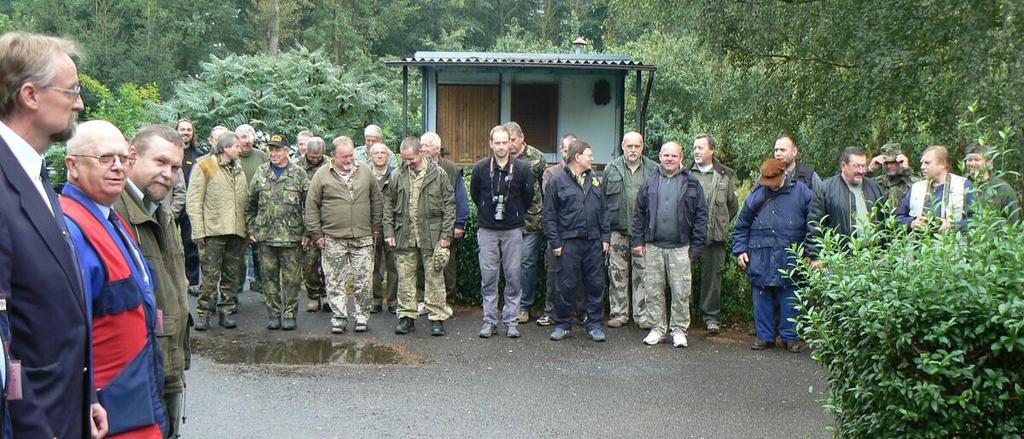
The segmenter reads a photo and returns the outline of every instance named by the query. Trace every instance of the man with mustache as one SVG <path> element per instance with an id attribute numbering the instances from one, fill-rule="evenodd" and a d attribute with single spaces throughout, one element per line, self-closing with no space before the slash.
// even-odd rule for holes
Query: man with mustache
<path id="1" fill-rule="evenodd" d="M 73 243 L 69 240 L 60 204 L 50 182 L 44 156 L 51 143 L 67 141 L 74 131 L 76 114 L 84 109 L 76 64 L 79 49 L 73 41 L 43 35 L 13 32 L 0 36 L 0 131 L 0 226 L 0 325 L 0 335 L 9 346 L 7 350 L 0 349 L 0 379 L 6 398 L 0 399 L 4 437 L 12 437 L 12 428 L 21 437 L 86 437 L 106 434 L 106 413 L 96 401 L 90 361 L 92 341 L 89 329 L 90 322 Z M 19 383 L 12 382 L 10 375 L 13 371 L 22 377 Z"/>
<path id="2" fill-rule="evenodd" d="M 182 244 L 172 214 L 161 201 L 167 198 L 179 173 L 184 153 L 184 144 L 176 131 L 164 125 L 151 125 L 142 128 L 130 142 L 126 188 L 114 205 L 115 210 L 127 221 L 140 246 L 143 255 L 150 264 L 156 283 L 156 304 L 163 324 L 158 326 L 157 338 L 163 362 L 164 378 L 163 401 L 168 414 L 169 426 L 166 437 L 178 437 L 183 404 L 184 372 L 190 362 L 190 349 L 188 345 L 189 309 L 186 290 L 187 284 L 185 261 Z"/>
<path id="3" fill-rule="evenodd" d="M 819 264 L 816 257 L 820 249 L 818 241 L 826 227 L 847 239 L 856 233 L 862 232 L 868 223 L 882 221 L 882 210 L 874 210 L 876 204 L 884 200 L 883 190 L 874 180 L 865 176 L 867 165 L 867 157 L 865 151 L 858 147 L 848 147 L 843 151 L 840 163 L 840 173 L 825 180 L 816 188 L 809 208 L 805 249 L 806 253 L 817 267 Z"/>
<path id="4" fill-rule="evenodd" d="M 185 146 L 183 160 L 181 166 L 182 176 L 179 177 L 181 182 L 185 185 L 186 197 L 188 184 L 193 166 L 208 152 L 196 141 L 194 125 L 188 118 L 181 118 L 175 126 L 181 140 Z M 181 213 L 174 216 L 181 229 L 181 240 L 184 247 L 185 261 L 190 291 L 197 295 L 199 288 L 199 278 L 200 274 L 198 246 L 191 240 L 191 223 L 186 209 L 182 209 Z"/>
<path id="5" fill-rule="evenodd" d="M 334 151 L 331 165 L 321 167 L 311 179 L 305 204 L 305 225 L 309 236 L 323 252 L 323 268 L 327 283 L 327 296 L 333 313 L 330 331 L 335 334 L 345 334 L 348 324 L 347 290 L 350 282 L 355 293 L 355 332 L 366 332 L 372 303 L 372 280 L 374 239 L 380 236 L 384 203 L 379 185 L 368 166 L 354 158 L 354 143 L 349 137 L 341 136 L 333 140 Z"/>
<path id="6" fill-rule="evenodd" d="M 61 203 L 69 233 L 74 243 L 92 316 L 94 382 L 99 402 L 108 412 L 110 435 L 137 438 L 160 439 L 169 428 L 163 401 L 164 375 L 156 337 L 162 323 L 154 292 L 156 281 L 135 238 L 135 232 L 129 223 L 112 208 L 125 188 L 129 149 L 123 134 L 110 122 L 94 120 L 82 124 L 67 144 L 68 183 L 63 186 Z M 173 186 L 173 174 L 168 173 L 165 186 L 156 191 L 164 196 Z"/>
<path id="7" fill-rule="evenodd" d="M 326 298 L 324 273 L 321 264 L 321 250 L 312 242 L 308 242 L 304 247 L 305 254 L 304 283 L 308 299 L 306 312 L 315 312 L 326 308 Z M 307 190 L 309 180 L 324 163 L 325 143 L 321 137 L 314 136 L 307 139 L 305 145 L 305 153 L 295 161 L 307 173 Z"/>

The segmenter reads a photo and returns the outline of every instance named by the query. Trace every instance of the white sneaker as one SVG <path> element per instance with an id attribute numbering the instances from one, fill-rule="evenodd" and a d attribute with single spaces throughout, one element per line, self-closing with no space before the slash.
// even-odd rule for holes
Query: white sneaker
<path id="1" fill-rule="evenodd" d="M 672 342 L 674 347 L 682 347 L 684 348 L 688 346 L 686 335 L 680 332 L 672 333 Z"/>
<path id="2" fill-rule="evenodd" d="M 643 343 L 650 346 L 656 345 L 666 340 L 666 337 L 664 333 L 656 329 L 652 329 L 647 336 L 643 339 Z"/>

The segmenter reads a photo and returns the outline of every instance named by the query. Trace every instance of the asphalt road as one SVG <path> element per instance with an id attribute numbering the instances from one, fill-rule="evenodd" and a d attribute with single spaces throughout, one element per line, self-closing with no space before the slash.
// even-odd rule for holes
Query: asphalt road
<path id="1" fill-rule="evenodd" d="M 239 329 L 227 330 L 216 327 L 194 336 L 196 348 L 187 380 L 186 422 L 182 429 L 185 438 L 510 437 L 780 438 L 831 437 L 827 429 L 832 417 L 821 408 L 825 387 L 820 370 L 807 353 L 793 354 L 781 350 L 751 351 L 749 337 L 738 332 L 708 339 L 701 329 L 691 329 L 689 348 L 673 349 L 669 343 L 649 348 L 640 342 L 646 333 L 634 327 L 608 330 L 608 342 L 598 344 L 587 339 L 581 327 L 574 330 L 572 338 L 558 343 L 547 340 L 548 328 L 524 324 L 521 339 L 479 338 L 480 310 L 463 308 L 446 324 L 447 337 L 431 337 L 425 316 L 418 320 L 415 333 L 401 337 L 394 334 L 395 317 L 386 313 L 373 315 L 366 334 L 329 335 L 329 314 L 300 312 L 298 332 L 267 331 L 261 295 L 245 292 L 238 317 Z M 318 365 L 236 364 L 240 362 L 296 360 L 307 362 L 330 361 L 333 349 L 334 363 Z M 396 361 L 401 364 L 348 364 L 344 361 Z"/>

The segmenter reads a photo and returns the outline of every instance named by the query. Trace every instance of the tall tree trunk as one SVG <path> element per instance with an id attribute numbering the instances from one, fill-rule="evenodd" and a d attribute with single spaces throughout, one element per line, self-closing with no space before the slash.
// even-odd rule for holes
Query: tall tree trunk
<path id="1" fill-rule="evenodd" d="M 280 24 L 280 0 L 272 0 L 272 6 L 270 12 L 269 31 L 268 52 L 272 55 L 278 54 L 279 50 Z"/>
<path id="2" fill-rule="evenodd" d="M 338 6 L 336 3 L 332 8 L 332 36 L 334 59 L 334 65 L 340 65 L 340 60 L 341 44 L 339 36 L 338 13 Z"/>

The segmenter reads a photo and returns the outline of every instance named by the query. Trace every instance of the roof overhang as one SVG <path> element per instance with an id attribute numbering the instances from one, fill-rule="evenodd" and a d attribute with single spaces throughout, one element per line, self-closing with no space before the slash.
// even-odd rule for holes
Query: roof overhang
<path id="1" fill-rule="evenodd" d="M 532 53 L 492 52 L 447 52 L 419 51 L 411 57 L 385 62 L 387 66 L 441 67 L 446 66 L 455 67 L 544 68 L 567 69 L 639 71 L 654 71 L 657 67 L 636 61 L 624 55 Z"/>

